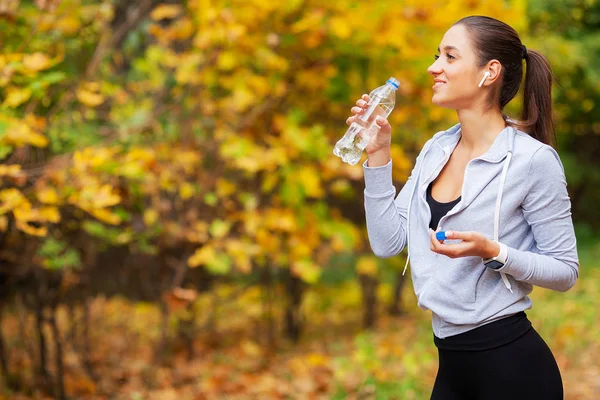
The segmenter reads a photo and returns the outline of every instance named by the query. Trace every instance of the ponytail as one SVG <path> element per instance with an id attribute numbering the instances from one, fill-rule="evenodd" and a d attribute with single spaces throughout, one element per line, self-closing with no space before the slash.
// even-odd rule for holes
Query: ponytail
<path id="1" fill-rule="evenodd" d="M 556 142 L 555 129 L 552 114 L 552 98 L 551 94 L 553 77 L 550 65 L 548 61 L 541 53 L 532 50 L 528 50 L 525 57 L 526 67 L 523 95 L 523 106 L 520 117 L 519 128 L 530 134 L 534 138 L 548 145 L 555 146 Z"/>

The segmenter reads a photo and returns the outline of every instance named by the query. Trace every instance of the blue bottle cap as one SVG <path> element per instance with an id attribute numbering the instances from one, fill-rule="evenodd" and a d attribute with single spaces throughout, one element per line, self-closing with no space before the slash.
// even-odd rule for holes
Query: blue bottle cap
<path id="1" fill-rule="evenodd" d="M 387 83 L 391 83 L 389 84 L 393 85 L 397 90 L 399 87 L 400 82 L 395 78 L 394 77 L 390 77 L 386 82 Z"/>
<path id="2" fill-rule="evenodd" d="M 436 232 L 436 239 L 439 241 L 446 240 L 446 235 L 445 231 L 438 231 L 440 232 Z"/>

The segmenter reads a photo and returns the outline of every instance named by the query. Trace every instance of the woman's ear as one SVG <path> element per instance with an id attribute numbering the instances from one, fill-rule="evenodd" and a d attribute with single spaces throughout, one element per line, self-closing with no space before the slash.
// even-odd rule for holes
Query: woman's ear
<path id="1" fill-rule="evenodd" d="M 489 71 L 486 71 L 484 74 L 484 75 L 482 79 L 478 85 L 478 87 L 482 87 L 482 86 L 485 81 L 491 74 Z"/>
<path id="2" fill-rule="evenodd" d="M 488 62 L 487 68 L 484 74 L 484 78 L 480 81 L 479 87 L 483 86 L 485 82 L 488 85 L 494 83 L 501 75 L 502 70 L 502 66 L 499 61 L 494 59 Z"/>

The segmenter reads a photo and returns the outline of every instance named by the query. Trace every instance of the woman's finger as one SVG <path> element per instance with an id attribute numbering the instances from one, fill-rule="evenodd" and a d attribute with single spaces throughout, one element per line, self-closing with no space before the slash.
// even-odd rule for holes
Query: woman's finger
<path id="1" fill-rule="evenodd" d="M 363 108 L 359 107 L 352 107 L 351 110 L 351 112 L 355 114 L 361 113 L 365 110 Z"/>
<path id="2" fill-rule="evenodd" d="M 430 239 L 430 246 L 431 250 L 435 252 L 439 252 L 439 247 L 440 243 L 435 236 L 435 232 L 431 229 L 429 229 Z"/>
<path id="3" fill-rule="evenodd" d="M 474 232 L 467 231 L 463 232 L 457 231 L 446 231 L 446 237 L 450 239 L 455 239 L 467 241 L 471 241 L 475 240 L 475 236 Z"/>
<path id="4" fill-rule="evenodd" d="M 377 116 L 375 120 L 378 126 L 383 128 L 384 127 L 390 124 L 389 123 L 386 118 L 384 118 L 380 116 Z"/>
<path id="5" fill-rule="evenodd" d="M 348 118 L 347 117 L 346 123 L 347 125 L 351 125 L 355 120 L 355 118 L 356 117 L 352 116 Z"/>

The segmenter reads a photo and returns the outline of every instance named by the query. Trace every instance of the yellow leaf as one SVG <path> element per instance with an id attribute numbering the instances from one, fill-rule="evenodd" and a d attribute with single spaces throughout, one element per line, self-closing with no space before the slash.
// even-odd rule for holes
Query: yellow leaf
<path id="1" fill-rule="evenodd" d="M 21 172 L 21 166 L 17 164 L 12 164 L 10 165 L 0 165 L 0 177 L 2 176 L 15 177 L 19 176 Z"/>
<path id="2" fill-rule="evenodd" d="M 217 61 L 217 65 L 219 69 L 227 71 L 232 70 L 238 63 L 238 56 L 232 51 L 227 51 L 220 54 Z"/>
<path id="3" fill-rule="evenodd" d="M 32 93 L 31 89 L 27 88 L 11 87 L 7 89 L 5 101 L 3 102 L 3 106 L 6 107 L 15 108 L 29 100 Z"/>
<path id="4" fill-rule="evenodd" d="M 291 232 L 296 231 L 297 227 L 297 217 L 292 210 L 276 209 L 270 209 L 267 213 L 264 220 L 265 225 L 272 230 L 278 230 L 286 232 Z"/>
<path id="5" fill-rule="evenodd" d="M 110 207 L 116 205 L 121 201 L 121 197 L 117 194 L 113 193 L 113 188 L 108 184 L 103 186 L 94 194 L 93 201 L 93 205 L 98 208 Z"/>
<path id="6" fill-rule="evenodd" d="M 115 238 L 114 241 L 117 244 L 123 245 L 128 243 L 131 242 L 133 237 L 132 232 L 128 231 L 127 231 L 119 233 Z"/>
<path id="7" fill-rule="evenodd" d="M 66 35 L 72 35 L 78 32 L 81 26 L 81 23 L 79 19 L 73 16 L 67 16 L 60 19 L 56 22 L 55 28 L 60 31 Z"/>
<path id="8" fill-rule="evenodd" d="M 307 362 L 312 366 L 328 366 L 329 362 L 329 358 L 324 355 L 319 353 L 310 353 L 306 358 Z"/>
<path id="9" fill-rule="evenodd" d="M 347 20 L 343 17 L 337 16 L 329 19 L 329 27 L 332 33 L 336 36 L 342 39 L 345 39 L 351 36 L 351 28 Z"/>
<path id="10" fill-rule="evenodd" d="M 87 210 L 88 212 L 99 220 L 108 224 L 113 225 L 117 225 L 121 223 L 121 217 L 105 209 L 94 209 L 90 210 Z"/>
<path id="11" fill-rule="evenodd" d="M 155 21 L 159 21 L 163 19 L 172 19 L 178 16 L 181 12 L 181 7 L 177 5 L 171 4 L 161 4 L 153 9 L 150 15 L 151 19 Z"/>
<path id="12" fill-rule="evenodd" d="M 44 136 L 35 132 L 27 123 L 21 120 L 0 115 L 0 122 L 4 122 L 8 126 L 3 136 L 0 136 L 0 143 L 11 145 L 18 147 L 28 144 L 37 147 L 45 147 L 48 143 L 48 139 Z"/>
<path id="13" fill-rule="evenodd" d="M 314 167 L 306 165 L 300 168 L 296 173 L 296 179 L 298 180 L 298 184 L 302 186 L 307 196 L 316 198 L 320 198 L 324 196 L 324 191 L 321 184 L 321 180 L 320 175 Z"/>
<path id="14" fill-rule="evenodd" d="M 260 347 L 254 342 L 246 339 L 242 342 L 241 347 L 244 353 L 248 356 L 253 357 L 257 357 L 261 355 L 262 351 Z"/>
<path id="15" fill-rule="evenodd" d="M 48 222 L 57 223 L 60 221 L 60 214 L 57 207 L 48 206 L 46 207 L 42 207 L 39 212 L 41 217 Z"/>
<path id="16" fill-rule="evenodd" d="M 185 40 L 192 36 L 195 32 L 195 28 L 194 25 L 190 19 L 186 17 L 181 19 L 177 21 L 175 28 L 174 35 L 175 39 L 180 40 Z"/>
<path id="17" fill-rule="evenodd" d="M 16 221 L 16 227 L 23 232 L 32 236 L 34 236 L 43 237 L 47 235 L 47 227 L 43 226 L 36 228 L 23 221 Z"/>
<path id="18" fill-rule="evenodd" d="M 291 27 L 291 32 L 295 34 L 316 29 L 320 26 L 323 21 L 324 17 L 323 12 L 319 11 L 313 11 L 312 13 L 308 14 L 302 19 L 294 23 Z"/>
<path id="19" fill-rule="evenodd" d="M 308 257 L 312 254 L 313 250 L 311 246 L 305 242 L 301 241 L 296 238 L 292 238 L 290 241 L 291 247 L 290 252 L 292 257 L 296 259 L 305 258 L 303 257 Z"/>
<path id="20" fill-rule="evenodd" d="M 195 188 L 192 184 L 188 182 L 184 182 L 180 187 L 179 189 L 179 193 L 180 197 L 184 200 L 186 200 L 193 196 L 195 193 Z"/>
<path id="21" fill-rule="evenodd" d="M 372 276 L 376 276 L 378 271 L 377 260 L 372 256 L 361 256 L 358 261 L 356 269 L 359 274 Z"/>
<path id="22" fill-rule="evenodd" d="M 234 256 L 235 265 L 239 271 L 245 274 L 249 274 L 252 270 L 252 264 L 251 259 L 249 256 L 245 255 L 237 255 L 239 256 Z"/>
<path id="23" fill-rule="evenodd" d="M 317 282 L 320 276 L 321 272 L 320 268 L 311 261 L 303 260 L 294 262 L 291 266 L 291 270 L 295 275 L 299 277 L 304 281 L 308 283 L 312 284 Z"/>
<path id="24" fill-rule="evenodd" d="M 155 209 L 151 208 L 144 210 L 143 219 L 146 226 L 151 226 L 155 224 L 158 219 L 158 213 Z"/>
<path id="25" fill-rule="evenodd" d="M 96 107 L 104 102 L 104 96 L 98 93 L 95 93 L 91 91 L 86 89 L 81 88 L 77 90 L 76 95 L 79 101 L 85 105 L 89 107 Z"/>
<path id="26" fill-rule="evenodd" d="M 237 239 L 228 239 L 225 243 L 225 249 L 227 253 L 233 257 L 236 266 L 238 270 L 244 273 L 250 273 L 252 269 L 252 265 L 251 258 L 259 254 L 261 250 L 257 244 L 247 242 Z"/>
<path id="27" fill-rule="evenodd" d="M 216 253 L 214 248 L 210 245 L 206 245 L 196 250 L 194 254 L 188 259 L 188 264 L 192 269 L 206 263 L 216 257 Z"/>
<path id="28" fill-rule="evenodd" d="M 263 193 L 267 193 L 273 190 L 273 189 L 277 184 L 279 180 L 279 177 L 275 174 L 268 174 L 264 179 L 261 186 L 261 191 L 262 189 Z"/>
<path id="29" fill-rule="evenodd" d="M 41 203 L 47 204 L 54 205 L 58 204 L 59 200 L 59 197 L 55 189 L 47 186 L 40 189 L 36 192 L 37 198 Z"/>
<path id="30" fill-rule="evenodd" d="M 23 195 L 17 188 L 11 188 L 0 191 L 0 215 L 4 214 L 9 211 L 13 210 L 23 204 L 28 202 Z"/>
<path id="31" fill-rule="evenodd" d="M 50 57 L 45 54 L 40 52 L 37 52 L 32 54 L 28 54 L 23 57 L 23 63 L 26 68 L 33 71 L 41 71 L 47 69 L 51 66 L 51 62 Z"/>
<path id="32" fill-rule="evenodd" d="M 218 197 L 222 198 L 230 196 L 231 194 L 235 193 L 236 189 L 236 186 L 231 182 L 227 180 L 222 178 L 218 178 L 216 182 L 216 192 Z"/>
<path id="33" fill-rule="evenodd" d="M 176 66 L 175 79 L 180 84 L 199 83 L 201 80 L 201 75 L 199 72 L 198 66 L 203 60 L 202 54 L 194 54 L 180 57 Z"/>

